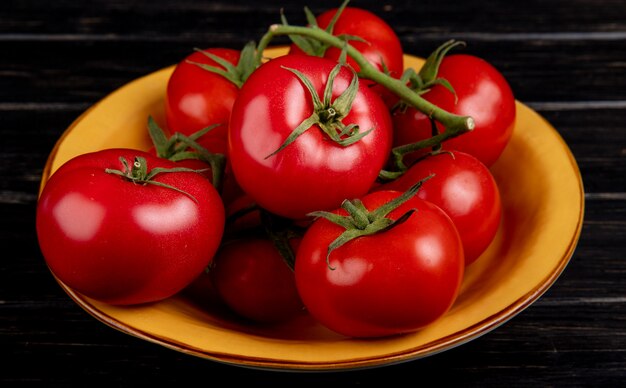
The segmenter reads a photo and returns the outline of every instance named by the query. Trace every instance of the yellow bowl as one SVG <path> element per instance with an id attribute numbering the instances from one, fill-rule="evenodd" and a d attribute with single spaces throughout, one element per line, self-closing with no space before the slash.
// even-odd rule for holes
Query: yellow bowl
<path id="1" fill-rule="evenodd" d="M 183 293 L 158 303 L 128 307 L 117 307 L 101 303 L 79 294 L 59 281 L 61 286 L 75 302 L 100 321 L 125 333 L 189 354 L 220 362 L 249 367 L 288 370 L 342 370 L 385 365 L 425 357 L 467 342 L 494 329 L 522 311 L 541 296 L 557 279 L 571 258 L 581 233 L 584 209 L 584 190 L 577 164 L 566 144 L 550 124 L 524 104 L 517 102 L 517 120 L 512 140 L 492 170 L 502 194 L 504 217 L 496 238 L 479 260 L 468 268 L 459 297 L 450 311 L 440 319 L 422 330 L 402 336 L 369 340 L 346 338 L 327 330 L 306 315 L 280 326 L 255 326 L 238 320 L 210 300 L 200 301 Z M 79 154 L 111 147 L 131 147 L 146 149 L 151 146 L 146 127 L 148 114 L 164 123 L 164 98 L 167 81 L 174 68 L 168 67 L 133 81 L 112 93 L 77 118 L 58 141 L 45 166 L 41 187 L 60 165 Z M 405 56 L 405 67 L 419 68 L 424 61 L 412 56 Z M 266 53 L 269 58 L 285 53 L 285 48 L 272 48 Z"/>

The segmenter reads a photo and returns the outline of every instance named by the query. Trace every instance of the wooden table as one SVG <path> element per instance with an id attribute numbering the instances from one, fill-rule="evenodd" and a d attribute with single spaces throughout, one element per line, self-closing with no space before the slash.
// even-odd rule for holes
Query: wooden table
<path id="1" fill-rule="evenodd" d="M 0 383 L 3 387 L 27 385 L 58 386 L 101 384 L 124 386 L 199 382 L 208 386 L 220 381 L 266 384 L 311 382 L 321 384 L 365 385 L 372 380 L 395 381 L 403 373 L 415 385 L 428 381 L 465 387 L 510 386 L 625 386 L 626 370 L 626 5 L 623 1 L 553 0 L 515 2 L 467 1 L 458 3 L 437 1 L 352 1 L 352 5 L 375 11 L 395 28 L 407 53 L 423 57 L 448 38 L 467 41 L 467 51 L 487 59 L 506 75 L 518 99 L 536 110 L 555 127 L 571 149 L 579 165 L 586 193 L 585 216 L 581 238 L 571 261 L 556 283 L 534 304 L 497 329 L 466 344 L 427 358 L 373 369 L 332 373 L 285 373 L 254 370 L 227 365 L 180 353 L 113 330 L 87 314 L 64 293 L 51 275 L 38 248 L 34 224 L 37 193 L 45 160 L 66 127 L 92 104 L 133 79 L 178 62 L 195 47 L 225 46 L 239 49 L 249 40 L 258 40 L 271 23 L 278 22 L 281 6 L 291 23 L 304 23 L 302 1 L 210 1 L 114 0 L 49 2 L 26 0 L 0 3 L 0 124 L 3 136 L 0 170 L 1 245 L 5 248 L 0 267 L 0 348 L 5 359 L 0 370 Z M 307 3 L 316 14 L 340 3 L 335 1 L 313 1 Z"/>

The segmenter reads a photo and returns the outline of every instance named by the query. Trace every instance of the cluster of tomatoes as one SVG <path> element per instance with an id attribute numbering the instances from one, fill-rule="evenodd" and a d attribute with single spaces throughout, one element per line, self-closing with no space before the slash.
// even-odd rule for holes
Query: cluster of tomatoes
<path id="1" fill-rule="evenodd" d="M 404 69 L 401 42 L 389 24 L 370 12 L 344 4 L 310 19 L 312 35 L 293 33 L 284 17 L 282 26 L 293 42 L 287 54 L 257 62 L 261 50 L 250 44 L 241 51 L 221 47 L 195 51 L 176 66 L 168 82 L 165 123 L 149 120 L 148 127 L 155 146 L 151 150 L 109 149 L 78 156 L 60 167 L 43 187 L 37 211 L 37 228 L 41 249 L 52 272 L 68 286 L 84 295 L 107 303 L 125 305 L 159 301 L 199 284 L 207 285 L 235 313 L 251 321 L 265 323 L 284 322 L 299 314 L 308 314 L 333 331 L 351 337 L 375 337 L 415 331 L 439 319 L 457 298 L 466 267 L 478 259 L 495 237 L 501 218 L 500 194 L 489 167 L 496 162 L 511 137 L 515 119 L 515 101 L 505 78 L 485 60 L 468 54 L 447 54 L 456 44 L 447 43 L 430 56 L 421 70 Z M 404 88 L 449 116 L 472 118 L 470 129 L 440 142 L 428 142 L 450 130 L 444 121 L 399 97 L 398 88 Z M 365 60 L 390 82 L 375 82 L 362 67 Z M 332 39 L 313 39 L 321 33 L 342 38 L 344 46 L 332 45 Z M 348 46 L 359 51 L 349 56 Z"/>

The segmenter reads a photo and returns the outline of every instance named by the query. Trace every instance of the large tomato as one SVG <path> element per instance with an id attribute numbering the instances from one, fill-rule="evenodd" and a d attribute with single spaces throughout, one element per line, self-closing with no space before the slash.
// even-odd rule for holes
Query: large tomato
<path id="1" fill-rule="evenodd" d="M 469 154 L 457 151 L 451 151 L 429 156 L 420 160 L 411 167 L 398 179 L 379 187 L 379 189 L 405 191 L 420 180 L 432 175 L 422 186 L 416 196 L 435 204 L 448 214 L 456 226 L 464 246 L 465 264 L 469 265 L 476 261 L 487 248 L 495 237 L 501 220 L 502 206 L 498 186 L 489 169 L 477 159 Z"/>
<path id="2" fill-rule="evenodd" d="M 223 244 L 219 250 L 209 270 L 209 274 L 219 297 L 230 309 L 240 316 L 255 322 L 266 323 L 276 323 L 288 320 L 303 312 L 304 308 L 296 287 L 294 274 L 270 239 L 262 237 L 243 237 Z"/>
<path id="3" fill-rule="evenodd" d="M 378 337 L 415 331 L 433 322 L 445 314 L 456 300 L 464 272 L 464 262 L 462 245 L 457 231 L 449 217 L 436 205 L 414 196 L 386 216 L 394 221 L 412 210 L 416 210 L 408 218 L 387 230 L 353 239 L 335 249 L 327 256 L 329 246 L 344 232 L 344 228 L 324 218 L 318 218 L 306 232 L 297 252 L 295 269 L 296 283 L 303 302 L 312 316 L 329 329 L 350 337 Z M 376 191 L 362 198 L 363 205 L 371 212 L 397 198 L 402 193 L 394 191 Z M 337 214 L 348 214 L 342 209 Z"/>
<path id="4" fill-rule="evenodd" d="M 344 92 L 358 79 L 351 69 L 328 59 L 304 55 L 292 54 L 273 59 L 259 67 L 247 80 L 234 104 L 229 129 L 229 154 L 234 175 L 241 188 L 261 207 L 288 218 L 302 218 L 312 211 L 336 208 L 345 199 L 360 196 L 367 192 L 376 179 L 390 152 L 392 132 L 390 114 L 381 97 L 359 82 L 350 108 L 345 107 L 346 100 Z M 339 130 L 334 127 L 325 132 L 320 124 L 310 124 L 292 143 L 286 144 L 296 128 L 302 128 L 301 124 L 314 115 L 327 118 L 326 125 L 341 125 L 344 129 L 353 124 L 358 125 L 358 132 L 351 135 L 363 137 L 349 145 L 342 145 L 332 139 L 328 132 Z M 313 95 L 294 71 L 300 72 L 310 83 L 318 100 L 323 100 L 321 108 L 315 105 Z M 333 82 L 329 84 L 329 74 L 341 66 Z M 324 93 L 327 85 L 333 86 L 330 94 Z"/>
<path id="5" fill-rule="evenodd" d="M 227 126 L 233 104 L 239 90 L 237 85 L 223 76 L 199 67 L 197 63 L 224 68 L 202 52 L 196 51 L 188 56 L 178 63 L 168 81 L 165 102 L 167 126 L 171 133 L 179 132 L 186 135 L 190 135 L 210 125 L 221 124 L 210 132 L 209 136 L 226 138 Z M 215 55 L 235 65 L 239 62 L 240 55 L 239 51 L 227 48 L 208 48 L 205 52 Z"/>
<path id="6" fill-rule="evenodd" d="M 506 79 L 495 67 L 483 59 L 472 55 L 457 54 L 444 57 L 438 69 L 437 77 L 447 80 L 454 90 L 454 93 L 441 84 L 436 85 L 421 96 L 439 107 L 451 113 L 463 116 L 471 116 L 475 122 L 475 127 L 472 131 L 450 139 L 444 142 L 445 149 L 462 151 L 473 155 L 488 167 L 496 162 L 511 138 L 515 124 L 516 108 L 514 96 Z M 413 143 L 432 136 L 432 127 L 430 117 L 412 107 L 405 110 L 399 110 L 392 116 L 394 124 L 394 146 Z M 419 152 L 412 156 L 408 154 L 405 161 L 410 162 Z M 444 131 L 443 127 L 438 123 L 439 130 Z"/>
<path id="7" fill-rule="evenodd" d="M 42 253 L 53 274 L 62 282 L 77 292 L 106 303 L 124 305 L 158 301 L 173 295 L 192 282 L 211 261 L 220 243 L 224 226 L 224 209 L 221 199 L 209 180 L 195 172 L 167 172 L 179 165 L 145 152 L 129 149 L 107 149 L 78 156 L 63 164 L 48 180 L 41 193 L 37 208 L 36 227 Z M 159 172 L 148 183 L 133 181 L 119 174 L 130 171 L 138 178 L 147 173 Z M 167 169 L 162 173 L 154 168 Z"/>

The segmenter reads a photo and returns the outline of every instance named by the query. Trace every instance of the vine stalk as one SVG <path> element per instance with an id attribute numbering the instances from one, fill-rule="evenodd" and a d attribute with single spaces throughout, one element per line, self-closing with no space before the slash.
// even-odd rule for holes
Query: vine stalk
<path id="1" fill-rule="evenodd" d="M 275 36 L 301 35 L 309 37 L 343 50 L 350 56 L 359 67 L 358 76 L 375 82 L 386 88 L 407 103 L 443 125 L 447 130 L 422 142 L 409 145 L 401 149 L 394 150 L 394 159 L 401 159 L 403 154 L 412 150 L 443 142 L 443 141 L 474 129 L 475 124 L 472 117 L 452 114 L 426 100 L 399 79 L 394 78 L 376 68 L 355 48 L 346 41 L 319 28 L 273 24 L 259 42 L 257 49 L 257 63 L 261 63 L 263 59 L 263 53 Z"/>

